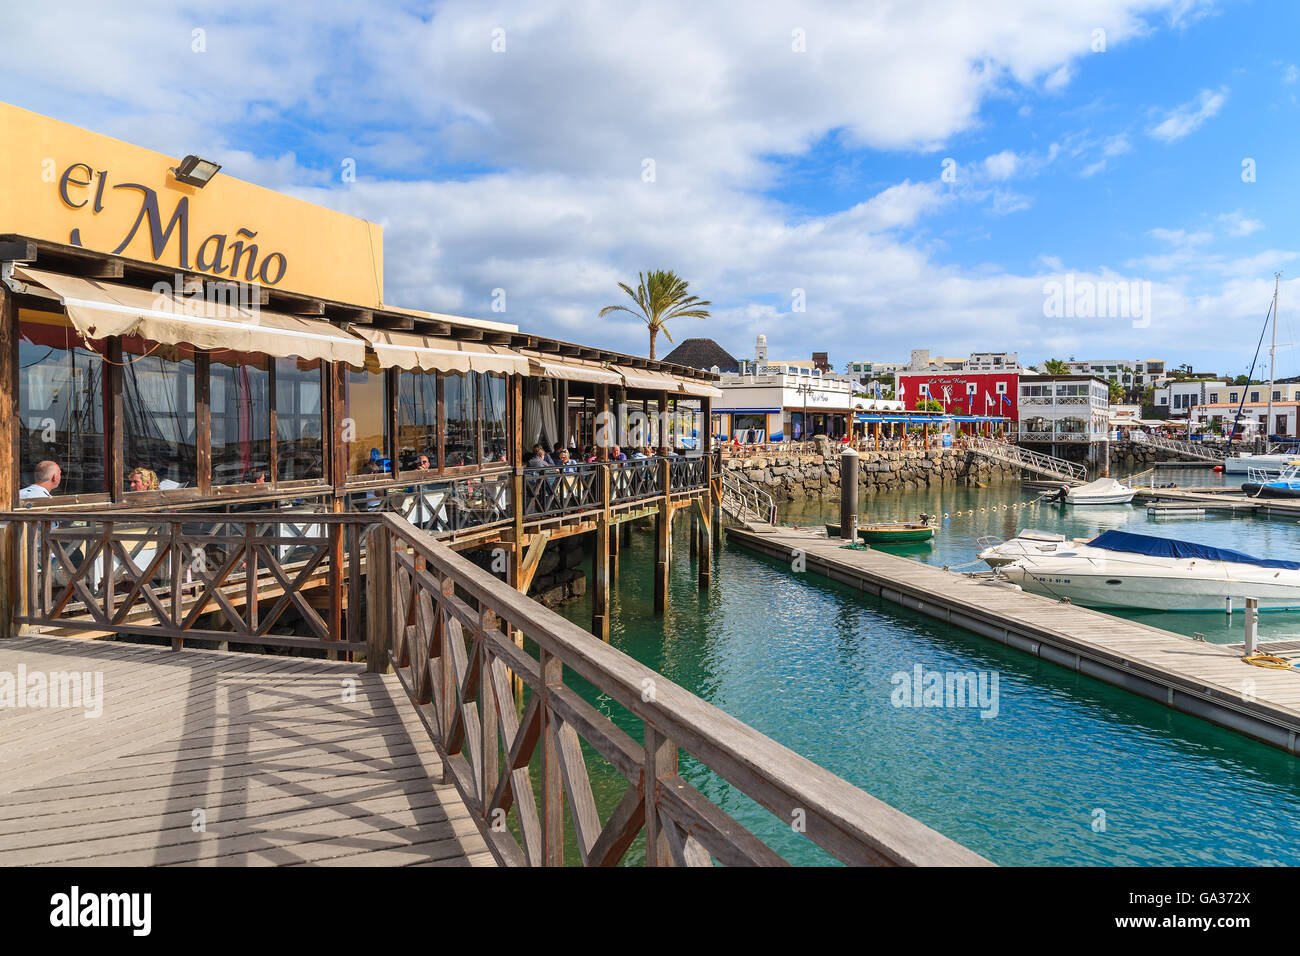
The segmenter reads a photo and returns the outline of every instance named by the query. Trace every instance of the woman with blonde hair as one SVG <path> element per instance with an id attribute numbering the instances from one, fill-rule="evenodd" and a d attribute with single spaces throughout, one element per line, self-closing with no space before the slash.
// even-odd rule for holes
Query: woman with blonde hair
<path id="1" fill-rule="evenodd" d="M 159 489 L 159 479 L 155 472 L 146 468 L 136 468 L 127 475 L 128 483 L 128 490 L 132 492 L 149 491 L 155 491 Z"/>

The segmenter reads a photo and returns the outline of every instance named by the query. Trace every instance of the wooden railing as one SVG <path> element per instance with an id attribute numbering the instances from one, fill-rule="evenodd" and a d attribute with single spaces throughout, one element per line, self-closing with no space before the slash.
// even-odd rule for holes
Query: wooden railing
<path id="1" fill-rule="evenodd" d="M 333 652 L 362 651 L 367 647 L 361 620 L 362 526 L 373 520 L 357 515 L 285 511 L 252 514 L 188 513 L 114 513 L 101 518 L 78 512 L 29 511 L 3 515 L 18 528 L 19 588 L 13 616 L 18 625 L 163 638 L 179 649 L 186 639 L 321 649 Z M 271 632 L 293 610 L 309 635 L 285 635 Z M 220 627 L 205 626 L 204 615 L 217 614 Z M 316 595 L 319 609 L 308 598 Z"/>
<path id="2" fill-rule="evenodd" d="M 511 865 L 564 865 L 566 807 L 580 863 L 593 866 L 618 864 L 643 830 L 646 865 L 773 865 L 786 861 L 683 777 L 678 765 L 681 751 L 839 860 L 853 864 L 972 865 L 987 861 L 759 733 L 513 589 L 406 522 L 386 513 L 367 533 L 371 565 L 369 604 L 387 608 L 387 618 L 372 623 L 372 661 L 389 658 L 455 785 L 499 863 Z M 622 797 L 602 817 L 592 785 L 589 758 L 627 781 Z M 585 682 L 639 723 L 639 742 L 572 688 L 573 677 Z M 512 694 L 512 677 L 523 683 L 522 700 Z"/>
<path id="3" fill-rule="evenodd" d="M 546 517 L 603 508 L 602 491 L 603 487 L 601 471 L 605 466 L 594 463 L 573 463 L 562 466 L 525 469 L 523 477 L 524 514 L 526 518 Z"/>

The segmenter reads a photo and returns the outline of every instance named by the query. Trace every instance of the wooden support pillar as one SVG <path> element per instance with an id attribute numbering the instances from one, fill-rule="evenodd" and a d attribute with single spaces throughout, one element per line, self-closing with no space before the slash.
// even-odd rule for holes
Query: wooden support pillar
<path id="1" fill-rule="evenodd" d="M 632 538 L 632 521 L 625 521 L 616 526 L 616 533 L 620 533 L 622 537 L 621 547 L 630 547 Z"/>
<path id="2" fill-rule="evenodd" d="M 671 546 L 671 529 L 672 509 L 667 493 L 669 478 L 669 459 L 664 459 L 661 463 L 661 478 L 663 493 L 660 498 L 656 526 L 654 585 L 654 613 L 661 613 L 666 609 L 669 569 L 669 558 Z"/>
<path id="3" fill-rule="evenodd" d="M 623 527 L 631 523 L 625 521 L 620 524 L 615 524 L 610 535 L 610 556 L 611 570 L 610 575 L 612 581 L 617 581 L 619 574 L 619 556 L 620 558 L 622 531 Z"/>
<path id="4" fill-rule="evenodd" d="M 393 553 L 393 545 L 386 527 L 381 524 L 370 525 L 365 534 L 368 559 L 366 578 L 367 640 L 367 672 L 385 674 L 390 672 L 389 650 L 393 645 L 393 607 L 394 603 L 391 576 Z M 349 607 L 349 615 L 360 610 Z"/>
<path id="5" fill-rule="evenodd" d="M 662 456 L 667 455 L 669 448 L 667 421 L 668 421 L 668 397 L 666 391 L 661 391 L 658 395 L 658 418 L 659 426 L 658 431 L 659 445 L 657 453 Z"/>
<path id="6" fill-rule="evenodd" d="M 0 417 L 0 497 L 7 510 L 17 508 L 20 477 L 20 437 L 18 425 L 18 354 L 17 309 L 13 294 L 0 283 L 0 396 L 5 412 Z M 17 612 L 18 598 L 19 536 L 13 523 L 0 524 L 0 639 L 15 636 L 18 632 L 12 620 Z M 67 468 L 68 462 L 60 462 L 62 467 Z"/>
<path id="7" fill-rule="evenodd" d="M 700 527 L 698 577 L 700 590 L 707 590 L 711 583 L 712 548 L 711 519 L 709 501 L 707 497 L 695 499 L 695 510 L 698 514 L 698 522 Z"/>
<path id="8" fill-rule="evenodd" d="M 600 480 L 602 511 L 596 522 L 592 591 L 592 633 L 606 642 L 609 638 L 609 613 L 610 603 L 609 586 L 609 571 L 610 532 L 609 507 L 610 486 L 609 479 L 609 465 L 600 468 Z"/>
<path id="9" fill-rule="evenodd" d="M 593 440 L 596 446 L 597 462 L 609 462 L 609 448 L 613 441 L 613 425 L 609 417 L 609 385 L 599 383 L 596 387 L 595 414 L 593 418 Z M 605 500 L 607 508 L 608 500 L 606 496 Z"/>
<path id="10" fill-rule="evenodd" d="M 700 524 L 697 511 L 692 509 L 690 517 L 689 555 L 691 560 L 696 560 L 698 556 L 699 548 Z"/>

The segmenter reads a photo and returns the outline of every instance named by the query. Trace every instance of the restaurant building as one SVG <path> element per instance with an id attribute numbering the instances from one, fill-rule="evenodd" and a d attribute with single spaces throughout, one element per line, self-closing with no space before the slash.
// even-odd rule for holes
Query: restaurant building
<path id="1" fill-rule="evenodd" d="M 385 300 L 381 226 L 234 179 L 197 157 L 173 158 L 0 103 L 0 396 L 18 413 L 0 421 L 0 437 L 13 452 L 0 461 L 0 493 L 8 509 L 158 510 L 195 508 L 396 511 L 459 548 L 499 540 L 520 554 L 532 526 L 578 514 L 610 514 L 623 500 L 670 498 L 663 458 L 673 449 L 672 485 L 681 494 L 708 495 L 710 402 L 720 395 L 712 373 L 540 336 L 507 324 L 398 307 Z M 582 468 L 602 469 L 614 443 L 649 447 L 651 465 L 632 463 L 616 475 L 610 489 L 584 474 L 562 484 L 527 465 L 533 445 L 570 448 Z M 50 487 L 51 461 L 61 474 Z"/>

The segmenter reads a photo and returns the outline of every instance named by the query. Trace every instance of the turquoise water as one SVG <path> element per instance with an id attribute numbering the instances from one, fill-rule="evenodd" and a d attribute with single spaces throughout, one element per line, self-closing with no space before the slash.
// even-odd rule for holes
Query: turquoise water
<path id="1" fill-rule="evenodd" d="M 1038 503 L 1039 492 L 1023 489 L 1019 482 L 997 482 L 984 489 L 962 486 L 884 493 L 860 498 L 863 521 L 914 520 L 921 511 L 939 516 L 940 526 L 931 542 L 894 546 L 881 546 L 881 550 L 933 564 L 963 570 L 989 570 L 977 557 L 983 535 L 1005 540 L 1028 527 L 1088 539 L 1107 529 L 1119 529 L 1234 549 L 1262 557 L 1300 560 L 1300 526 L 1295 519 L 1236 516 L 1212 513 L 1197 517 L 1155 518 L 1148 516 L 1145 505 L 1078 506 Z M 1232 617 L 1221 613 L 1178 613 L 1132 610 L 1107 612 L 1186 635 L 1201 634 L 1214 643 L 1242 642 L 1245 616 L 1239 609 Z M 815 527 L 840 521 L 838 499 L 812 499 L 780 507 L 778 521 L 788 524 Z M 1158 484 L 1172 482 L 1181 487 L 1240 485 L 1240 476 L 1217 476 L 1207 469 L 1159 469 L 1155 478 Z M 1260 640 L 1300 639 L 1300 612 L 1272 612 L 1260 615 Z"/>
<path id="2" fill-rule="evenodd" d="M 611 644 L 757 729 L 1001 865 L 1300 864 L 1300 848 L 1292 822 L 1300 811 L 1300 760 L 1196 719 L 812 575 L 794 575 L 786 565 L 728 546 L 718 553 L 711 589 L 701 593 L 686 548 L 686 522 L 678 521 L 667 611 L 661 618 L 652 613 L 652 535 L 638 531 L 624 551 L 612 606 Z M 986 719 L 975 709 L 893 707 L 894 674 L 910 674 L 918 663 L 927 670 L 992 672 L 998 675 L 998 714 Z M 828 859 L 821 851 L 690 760 L 683 760 L 683 774 L 793 863 L 820 863 Z M 592 761 L 593 784 L 603 817 L 623 793 L 623 778 Z M 584 693 L 639 741 L 640 723 L 587 688 Z M 590 604 L 585 600 L 561 612 L 585 627 L 590 623 Z M 914 511 L 918 498 L 893 501 Z M 1009 500 L 1019 495 L 1009 488 L 996 492 Z M 962 534 L 981 533 L 973 520 Z M 952 508 L 962 498 L 944 493 Z"/>

